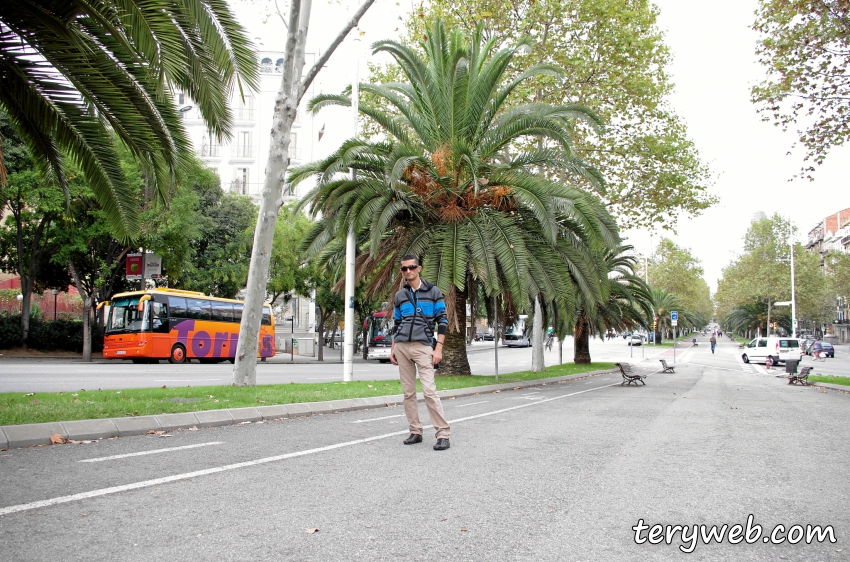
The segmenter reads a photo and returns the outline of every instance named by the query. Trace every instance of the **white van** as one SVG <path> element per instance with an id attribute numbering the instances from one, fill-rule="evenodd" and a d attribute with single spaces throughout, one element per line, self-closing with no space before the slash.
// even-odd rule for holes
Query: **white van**
<path id="1" fill-rule="evenodd" d="M 742 357 L 744 363 L 756 362 L 757 363 L 766 363 L 769 356 L 771 364 L 775 365 L 790 359 L 800 361 L 802 356 L 802 350 L 800 346 L 800 340 L 796 338 L 791 338 L 771 336 L 769 337 L 761 337 L 753 339 L 746 347 Z"/>

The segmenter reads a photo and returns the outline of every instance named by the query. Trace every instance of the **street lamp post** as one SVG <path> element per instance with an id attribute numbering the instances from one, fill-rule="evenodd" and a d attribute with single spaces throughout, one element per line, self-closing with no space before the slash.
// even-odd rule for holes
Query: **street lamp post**
<path id="1" fill-rule="evenodd" d="M 51 289 L 51 293 L 53 294 L 54 298 L 54 321 L 58 320 L 57 319 L 57 298 L 59 291 L 60 290 L 53 288 L 55 289 Z"/>
<path id="2" fill-rule="evenodd" d="M 23 295 L 19 293 L 15 298 L 19 303 L 19 311 L 22 316 L 22 307 Z"/>

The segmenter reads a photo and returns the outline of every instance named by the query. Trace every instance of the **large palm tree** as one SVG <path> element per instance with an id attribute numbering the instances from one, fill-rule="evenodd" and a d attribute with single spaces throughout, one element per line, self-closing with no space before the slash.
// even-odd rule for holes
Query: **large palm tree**
<path id="1" fill-rule="evenodd" d="M 135 195 L 124 176 L 112 142 L 112 132 L 126 144 L 144 168 L 147 184 L 164 198 L 173 177 L 186 161 L 189 145 L 172 97 L 177 88 L 194 100 L 214 134 L 228 136 L 233 120 L 226 104 L 231 86 L 257 88 L 258 70 L 250 42 L 225 3 L 217 0 L 103 0 L 95 3 L 82 0 L 6 0 L 0 3 L 0 105 L 7 113 L 45 175 L 67 190 L 63 152 L 83 170 L 118 239 L 126 241 L 134 237 L 138 224 Z M 4 180 L 0 151 L 0 184 Z"/>
<path id="2" fill-rule="evenodd" d="M 509 318 L 531 307 L 532 299 L 542 294 L 556 300 L 565 316 L 576 290 L 599 293 L 597 253 L 620 242 L 616 224 L 601 204 L 582 190 L 548 179 L 547 171 L 567 171 L 601 183 L 600 175 L 574 156 L 571 136 L 573 120 L 581 119 L 599 127 L 598 118 L 582 107 L 536 103 L 509 108 L 504 105 L 517 86 L 537 75 L 558 73 L 552 66 L 537 66 L 509 79 L 510 61 L 527 41 L 497 50 L 493 40 L 485 41 L 480 27 L 468 43 L 458 32 L 447 33 L 440 21 L 429 28 L 421 57 L 414 49 L 391 40 L 375 43 L 374 51 L 390 53 L 408 80 L 404 83 L 359 86 L 380 103 L 360 103 L 359 110 L 382 127 L 387 137 L 378 143 L 351 138 L 327 159 L 293 170 L 289 180 L 296 183 L 317 174 L 318 185 L 302 202 L 322 217 L 304 244 L 310 255 L 328 265 L 344 251 L 344 235 L 353 228 L 361 252 L 356 263 L 358 280 L 370 273 L 370 291 L 397 289 L 403 279 L 395 274 L 399 256 L 410 253 L 422 257 L 424 278 L 436 283 L 445 294 L 450 328 L 445 344 L 443 374 L 470 373 L 465 346 L 466 298 L 482 287 L 486 296 L 500 295 Z M 331 104 L 347 106 L 352 102 L 347 95 L 323 95 L 311 101 L 314 111 Z M 351 167 L 356 171 L 356 179 L 338 176 Z M 542 147 L 530 141 L 543 138 Z"/>
<path id="3" fill-rule="evenodd" d="M 574 363 L 589 364 L 591 360 L 589 345 L 589 339 L 593 334 L 602 337 L 610 331 L 630 330 L 640 326 L 646 326 L 647 320 L 651 315 L 651 303 L 650 292 L 643 280 L 636 274 L 637 260 L 632 252 L 633 247 L 624 245 L 615 249 L 606 251 L 601 257 L 604 277 L 601 281 L 602 295 L 598 300 L 581 299 L 578 304 L 572 325 L 563 328 L 570 328 L 574 336 Z"/>

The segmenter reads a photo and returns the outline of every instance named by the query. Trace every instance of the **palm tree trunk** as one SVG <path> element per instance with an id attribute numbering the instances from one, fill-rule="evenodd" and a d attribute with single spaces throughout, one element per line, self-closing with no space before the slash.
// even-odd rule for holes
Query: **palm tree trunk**
<path id="1" fill-rule="evenodd" d="M 438 376 L 461 375 L 471 375 L 466 349 L 466 296 L 464 291 L 455 291 L 455 309 L 460 330 L 456 332 L 450 324 L 443 346 L 443 358 L 439 369 L 435 372 Z"/>
<path id="2" fill-rule="evenodd" d="M 662 332 L 660 327 L 656 327 L 654 337 L 654 341 L 656 345 L 661 344 L 662 342 Z"/>
<path id="3" fill-rule="evenodd" d="M 574 364 L 591 364 L 591 358 L 589 348 L 589 340 L 591 329 L 589 320 L 586 314 L 582 311 L 579 315 L 575 326 L 574 349 Z"/>

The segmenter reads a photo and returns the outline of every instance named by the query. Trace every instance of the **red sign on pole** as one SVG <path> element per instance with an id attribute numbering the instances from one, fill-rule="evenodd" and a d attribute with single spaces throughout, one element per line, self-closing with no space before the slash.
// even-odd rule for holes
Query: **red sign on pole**
<path id="1" fill-rule="evenodd" d="M 140 254 L 128 254 L 126 257 L 126 270 L 125 268 L 126 279 L 131 280 L 138 280 L 142 278 L 143 270 L 144 266 L 143 261 L 143 256 Z"/>

